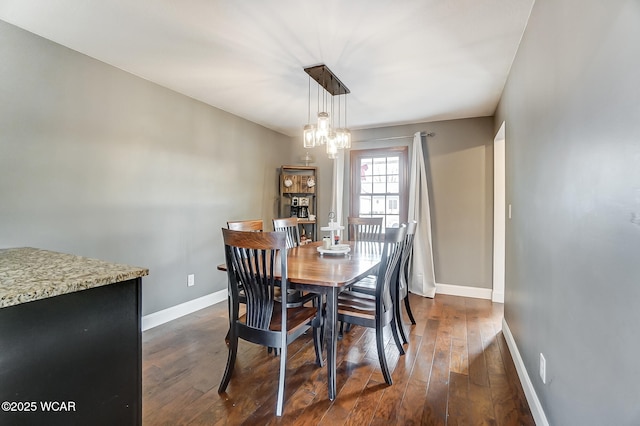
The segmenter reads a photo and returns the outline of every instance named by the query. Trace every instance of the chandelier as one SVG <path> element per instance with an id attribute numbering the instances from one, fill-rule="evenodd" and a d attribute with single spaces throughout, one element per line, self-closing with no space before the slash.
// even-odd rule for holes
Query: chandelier
<path id="1" fill-rule="evenodd" d="M 308 119 L 303 131 L 303 142 L 305 149 L 325 145 L 328 158 L 335 159 L 340 149 L 349 149 L 351 145 L 351 133 L 347 127 L 347 99 L 346 95 L 350 93 L 349 89 L 336 77 L 326 65 L 319 65 L 303 69 L 309 76 L 308 105 Z M 311 78 L 317 83 L 317 121 L 311 123 Z M 337 108 L 335 102 L 337 97 Z M 344 102 L 344 109 L 341 107 Z"/>

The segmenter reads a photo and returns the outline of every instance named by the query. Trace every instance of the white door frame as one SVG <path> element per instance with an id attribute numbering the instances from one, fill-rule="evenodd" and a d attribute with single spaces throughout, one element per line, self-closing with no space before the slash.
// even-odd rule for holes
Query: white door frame
<path id="1" fill-rule="evenodd" d="M 505 122 L 502 123 L 494 139 L 494 215 L 493 238 L 493 284 L 492 301 L 500 303 L 504 303 L 505 282 L 505 241 L 506 237 L 505 233 L 506 225 L 506 192 L 505 135 Z"/>

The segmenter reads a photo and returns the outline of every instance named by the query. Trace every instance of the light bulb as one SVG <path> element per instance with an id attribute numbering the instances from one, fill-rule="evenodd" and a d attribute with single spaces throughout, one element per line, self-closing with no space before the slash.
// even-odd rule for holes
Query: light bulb
<path id="1" fill-rule="evenodd" d="M 316 130 L 315 125 L 309 124 L 308 124 L 304 126 L 303 135 L 304 147 L 307 148 L 311 148 L 315 147 L 316 141 Z"/>

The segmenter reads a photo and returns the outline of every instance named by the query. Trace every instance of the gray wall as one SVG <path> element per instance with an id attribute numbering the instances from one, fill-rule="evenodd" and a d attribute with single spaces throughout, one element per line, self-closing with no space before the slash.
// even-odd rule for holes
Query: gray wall
<path id="1" fill-rule="evenodd" d="M 435 136 L 422 143 L 431 184 L 431 205 L 436 283 L 485 288 L 492 288 L 493 194 L 493 119 L 489 117 L 479 118 L 414 124 L 353 131 L 353 149 L 367 149 L 397 146 L 409 146 L 409 157 L 411 153 L 412 137 L 416 131 L 434 132 Z M 332 169 L 331 160 L 327 160 L 322 148 L 314 148 L 311 152 L 316 156 L 317 164 L 323 172 Z M 349 156 L 347 152 L 345 163 L 344 213 L 347 218 L 349 205 Z M 325 183 L 320 194 L 324 203 L 331 203 L 331 190 Z M 297 140 L 296 146 L 300 153 L 304 153 L 301 140 Z M 327 216 L 321 213 L 320 220 L 324 225 Z M 411 136 L 407 138 L 395 139 L 400 136 Z M 331 178 L 330 171 L 327 178 Z M 377 139 L 394 138 L 387 140 Z"/>
<path id="2" fill-rule="evenodd" d="M 143 313 L 148 314 L 226 288 L 226 276 L 214 268 L 224 261 L 220 231 L 229 219 L 261 218 L 270 222 L 276 211 L 279 166 L 290 162 L 290 138 L 148 82 L 0 21 L 0 247 L 31 246 L 100 258 L 150 268 L 150 276 L 143 279 Z M 196 286 L 186 287 L 188 273 L 195 273 Z"/>
<path id="3" fill-rule="evenodd" d="M 224 275 L 211 267 L 223 261 L 218 229 L 229 219 L 263 218 L 267 222 L 277 214 L 277 177 L 280 164 L 300 164 L 299 156 L 305 152 L 299 139 L 286 137 L 136 77 L 0 21 L 2 59 L 0 118 L 0 171 L 0 247 L 29 245 L 150 267 L 151 275 L 144 280 L 143 313 L 148 314 L 225 288 Z M 438 283 L 491 288 L 491 122 L 489 117 L 354 131 L 354 141 L 409 135 L 422 129 L 437 133 L 424 145 L 432 180 L 432 204 L 436 275 Z M 324 225 L 330 208 L 333 162 L 318 148 L 313 150 L 318 168 L 318 220 Z M 410 139 L 389 141 L 355 143 L 353 149 L 411 144 Z M 196 287 L 186 288 L 186 274 L 196 273 Z"/>
<path id="4" fill-rule="evenodd" d="M 495 129 L 506 120 L 507 202 L 513 204 L 513 219 L 507 222 L 507 239 L 505 319 L 511 330 L 549 422 L 554 425 L 640 425 L 640 343 L 638 327 L 640 323 L 640 107 L 640 3 L 636 0 L 599 1 L 537 0 L 496 115 Z M 546 355 L 548 382 L 544 385 L 538 375 L 539 353 Z"/>

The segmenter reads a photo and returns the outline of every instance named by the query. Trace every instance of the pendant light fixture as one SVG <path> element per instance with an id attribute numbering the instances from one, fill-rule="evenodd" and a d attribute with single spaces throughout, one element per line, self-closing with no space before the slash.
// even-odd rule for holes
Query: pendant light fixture
<path id="1" fill-rule="evenodd" d="M 311 82 L 311 78 L 309 75 L 308 92 L 308 96 L 309 100 L 308 107 L 308 118 L 307 123 L 304 127 L 303 135 L 304 147 L 307 148 L 312 148 L 315 146 L 316 132 L 316 126 L 310 122 L 310 100 Z"/>
<path id="2" fill-rule="evenodd" d="M 351 92 L 324 64 L 303 69 L 309 76 L 308 103 L 308 120 L 303 130 L 303 143 L 305 148 L 311 148 L 321 145 L 326 145 L 326 152 L 329 158 L 336 159 L 339 149 L 349 149 L 351 145 L 351 134 L 346 126 L 347 120 L 347 112 L 346 95 Z M 317 124 L 311 123 L 311 92 L 310 83 L 312 77 L 318 85 L 317 104 Z M 338 95 L 338 128 L 334 127 L 335 121 L 334 108 L 335 104 L 334 99 Z M 341 113 L 342 96 L 344 100 L 344 127 L 340 127 L 342 119 Z M 320 87 L 322 87 L 322 108 L 320 104 Z"/>

